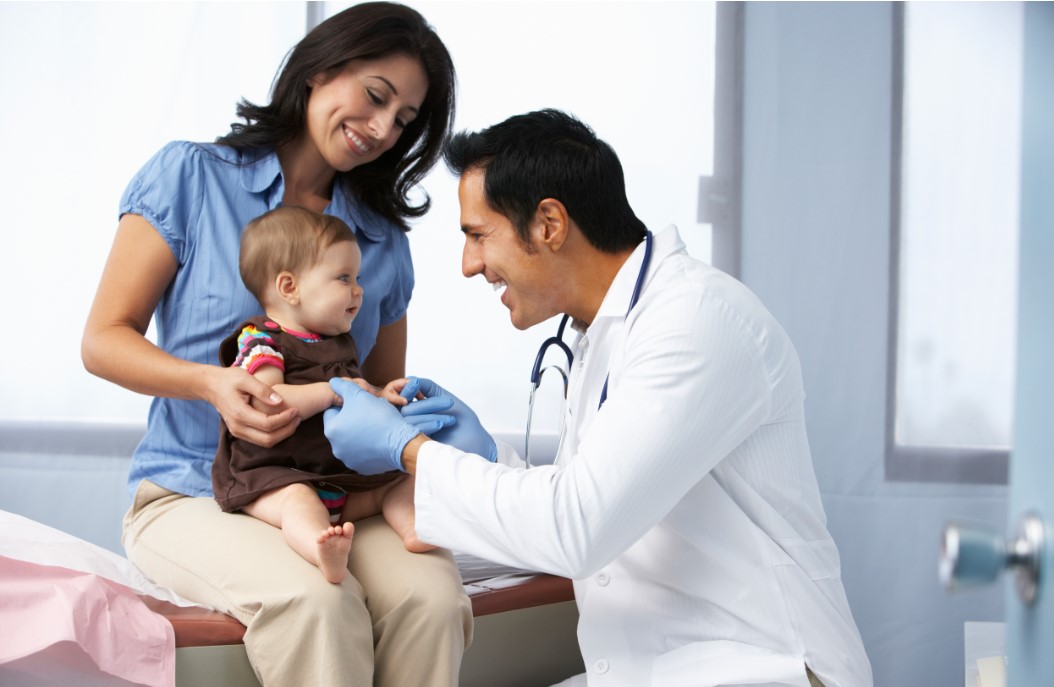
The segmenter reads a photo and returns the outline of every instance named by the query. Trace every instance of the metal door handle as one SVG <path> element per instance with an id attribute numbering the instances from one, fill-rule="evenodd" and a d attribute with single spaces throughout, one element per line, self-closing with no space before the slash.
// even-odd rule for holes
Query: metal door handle
<path id="1" fill-rule="evenodd" d="M 1015 538 L 1009 542 L 1001 537 L 950 524 L 945 527 L 942 537 L 939 570 L 940 581 L 945 588 L 950 590 L 995 582 L 1002 570 L 1011 568 L 1015 573 L 1015 586 L 1019 596 L 1026 605 L 1032 605 L 1036 598 L 1041 569 L 1044 539 L 1044 527 L 1041 519 L 1033 513 L 1026 513 L 1019 522 Z"/>

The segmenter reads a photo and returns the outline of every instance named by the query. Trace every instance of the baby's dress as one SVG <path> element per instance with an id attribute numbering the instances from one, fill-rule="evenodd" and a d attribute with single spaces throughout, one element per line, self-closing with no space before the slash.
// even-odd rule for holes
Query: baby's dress
<path id="1" fill-rule="evenodd" d="M 215 498 L 225 512 L 237 511 L 266 492 L 295 483 L 307 483 L 324 492 L 357 492 L 371 490 L 397 479 L 402 473 L 397 471 L 371 476 L 361 475 L 349 469 L 335 456 L 324 433 L 322 412 L 300 422 L 293 435 L 272 447 L 262 447 L 233 437 L 222 420 L 220 440 L 212 471 Z M 251 355 L 250 373 L 262 364 L 273 364 L 284 369 L 285 384 L 327 382 L 333 377 L 361 377 L 354 340 L 347 334 L 331 337 L 301 338 L 285 330 L 266 317 L 255 317 L 242 324 L 222 342 L 219 351 L 222 366 L 242 365 L 243 359 Z"/>

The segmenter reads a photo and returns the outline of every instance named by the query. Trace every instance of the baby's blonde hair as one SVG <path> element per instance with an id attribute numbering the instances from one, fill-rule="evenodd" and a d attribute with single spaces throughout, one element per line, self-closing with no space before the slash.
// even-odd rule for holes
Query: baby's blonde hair
<path id="1" fill-rule="evenodd" d="M 355 235 L 347 224 L 339 218 L 300 207 L 284 206 L 270 211 L 254 219 L 247 225 L 241 237 L 239 267 L 241 277 L 248 290 L 262 303 L 264 296 L 278 274 L 286 270 L 295 274 L 317 264 L 327 248 L 341 241 L 355 242 Z"/>

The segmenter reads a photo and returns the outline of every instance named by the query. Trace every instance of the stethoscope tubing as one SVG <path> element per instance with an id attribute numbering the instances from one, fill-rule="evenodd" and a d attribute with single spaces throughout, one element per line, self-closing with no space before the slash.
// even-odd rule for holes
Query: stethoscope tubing
<path id="1" fill-rule="evenodd" d="M 563 335 L 570 316 L 563 314 L 556 335 L 548 338 L 541 344 L 532 367 L 530 379 L 531 387 L 529 396 L 527 422 L 526 426 L 524 459 L 527 467 L 531 468 L 530 453 L 530 432 L 535 394 L 540 384 L 542 374 L 549 369 L 556 369 L 562 375 L 565 399 L 568 391 L 569 375 L 574 356 L 570 348 L 563 340 Z M 645 231 L 645 250 L 643 258 L 626 313 L 627 318 L 638 302 L 651 261 L 654 237 L 651 231 Z M 568 367 L 566 372 L 556 364 L 542 368 L 544 356 L 551 345 L 555 345 L 566 355 Z M 605 377 L 598 409 L 603 406 L 607 398 L 609 373 Z"/>

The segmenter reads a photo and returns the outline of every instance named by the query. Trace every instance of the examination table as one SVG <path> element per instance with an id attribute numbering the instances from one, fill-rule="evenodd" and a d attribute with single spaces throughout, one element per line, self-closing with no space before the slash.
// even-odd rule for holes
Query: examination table
<path id="1" fill-rule="evenodd" d="M 475 620 L 474 641 L 464 656 L 460 687 L 539 687 L 552 684 L 584 670 L 576 639 L 577 612 L 570 580 L 546 574 L 509 574 L 464 585 L 471 599 Z M 144 595 L 143 602 L 170 621 L 175 631 L 176 647 L 176 679 L 178 687 L 259 687 L 241 642 L 246 628 L 229 615 L 197 608 L 184 608 Z"/>
<path id="2" fill-rule="evenodd" d="M 120 556 L 120 521 L 130 501 L 125 484 L 131 454 L 143 433 L 139 426 L 101 428 L 94 423 L 65 426 L 0 423 L 0 508 L 53 528 L 110 555 Z M 584 670 L 576 642 L 577 613 L 570 581 L 549 575 L 524 573 L 455 554 L 473 606 L 475 621 L 474 640 L 464 658 L 461 683 L 464 687 L 532 687 L 552 684 Z M 142 597 L 150 608 L 162 614 L 173 625 L 176 647 L 176 680 L 178 687 L 259 687 L 241 642 L 246 628 L 229 616 L 196 608 L 182 608 L 151 597 Z M 558 437 L 539 434 L 537 451 L 542 463 L 554 455 Z M 78 485 L 61 499 L 40 498 L 55 488 L 55 475 L 62 475 L 65 483 Z M 498 436 L 501 441 L 522 443 L 522 436 Z"/>

